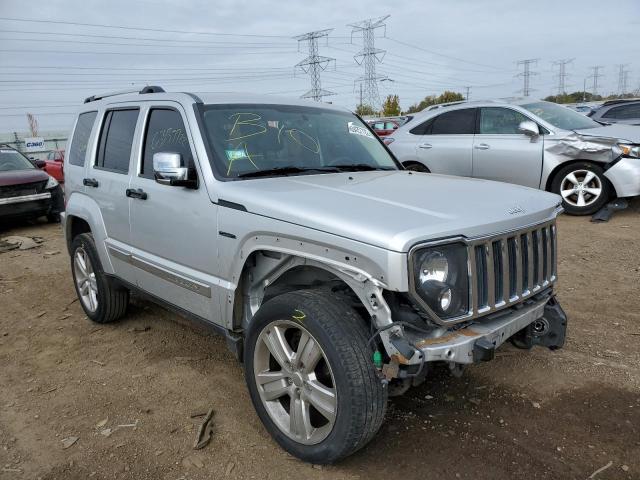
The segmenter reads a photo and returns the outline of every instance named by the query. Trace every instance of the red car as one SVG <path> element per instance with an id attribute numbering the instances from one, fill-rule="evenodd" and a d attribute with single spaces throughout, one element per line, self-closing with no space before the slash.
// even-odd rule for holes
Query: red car
<path id="1" fill-rule="evenodd" d="M 63 168 L 64 156 L 64 150 L 58 150 L 49 152 L 45 161 L 45 165 L 43 169 L 50 175 L 58 181 L 62 183 L 64 182 L 64 172 Z"/>
<path id="2" fill-rule="evenodd" d="M 382 136 L 381 137 L 389 135 L 395 131 L 401 124 L 397 121 L 385 119 L 370 121 L 368 122 L 370 126 L 378 136 Z"/>
<path id="3" fill-rule="evenodd" d="M 45 172 L 39 169 L 42 160 L 32 162 L 20 152 L 8 146 L 0 145 L 0 226 L 7 218 L 36 218 L 45 215 L 50 222 L 60 222 L 60 213 L 64 210 L 64 198 L 61 186 L 56 180 Z"/>

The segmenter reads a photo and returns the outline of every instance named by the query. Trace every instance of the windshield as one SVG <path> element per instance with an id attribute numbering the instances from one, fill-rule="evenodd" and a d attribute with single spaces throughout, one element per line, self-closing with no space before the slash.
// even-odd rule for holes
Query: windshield
<path id="1" fill-rule="evenodd" d="M 593 120 L 569 108 L 553 103 L 541 101 L 522 105 L 522 107 L 554 126 L 564 130 L 572 130 L 587 129 L 602 126 Z"/>
<path id="2" fill-rule="evenodd" d="M 206 105 L 200 108 L 208 143 L 211 148 L 213 168 L 222 176 L 231 178 L 285 174 L 324 173 L 361 170 L 396 170 L 398 166 L 373 133 L 353 114 L 315 107 L 275 105 L 238 104 L 234 105 Z"/>
<path id="3" fill-rule="evenodd" d="M 0 148 L 0 171 L 5 171 L 20 170 L 31 169 L 35 168 L 31 162 L 25 157 L 17 151 L 10 149 L 4 149 Z"/>

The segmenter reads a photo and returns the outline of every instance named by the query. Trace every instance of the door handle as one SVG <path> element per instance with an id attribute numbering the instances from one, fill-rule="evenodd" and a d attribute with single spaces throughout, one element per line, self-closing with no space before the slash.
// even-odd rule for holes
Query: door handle
<path id="1" fill-rule="evenodd" d="M 490 146 L 489 145 L 485 143 L 481 143 L 481 144 L 474 145 L 474 148 L 480 150 L 486 150 L 490 148 Z"/>
<path id="2" fill-rule="evenodd" d="M 419 148 L 426 149 L 431 149 L 432 147 L 432 145 L 427 143 L 424 143 L 419 145 Z"/>
<path id="3" fill-rule="evenodd" d="M 148 197 L 146 192 L 145 192 L 141 189 L 126 189 L 126 196 L 132 198 L 134 198 L 142 200 L 146 200 Z"/>
<path id="4" fill-rule="evenodd" d="M 84 186 L 88 186 L 96 188 L 99 186 L 99 182 L 94 178 L 84 178 L 83 180 L 83 184 Z"/>

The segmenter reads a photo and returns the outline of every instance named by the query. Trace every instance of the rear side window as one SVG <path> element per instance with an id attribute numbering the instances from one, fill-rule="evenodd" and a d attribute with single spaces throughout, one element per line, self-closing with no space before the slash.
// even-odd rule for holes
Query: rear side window
<path id="1" fill-rule="evenodd" d="M 176 153 L 180 153 L 182 158 L 182 165 L 189 168 L 194 168 L 194 162 L 185 127 L 180 113 L 171 109 L 163 109 L 157 108 L 150 111 L 144 143 L 143 162 L 140 175 L 146 178 L 154 178 L 153 163 L 153 155 L 159 152 Z"/>
<path id="2" fill-rule="evenodd" d="M 458 134 L 474 134 L 475 128 L 475 119 L 476 109 L 463 109 L 446 112 L 434 118 L 430 131 L 425 133 L 435 135 Z"/>
<path id="3" fill-rule="evenodd" d="M 87 112 L 79 115 L 75 130 L 73 134 L 72 141 L 69 153 L 69 162 L 71 165 L 84 166 L 86 153 L 90 136 L 97 114 L 97 112 Z"/>
<path id="4" fill-rule="evenodd" d="M 107 112 L 100 137 L 98 156 L 96 164 L 97 167 L 120 173 L 127 173 L 129 168 L 129 164 L 132 146 L 139 110 L 137 109 L 128 109 L 124 110 L 112 110 Z"/>
<path id="5" fill-rule="evenodd" d="M 635 119 L 640 118 L 640 103 L 636 103 L 612 108 L 603 114 L 602 118 L 625 119 Z"/>

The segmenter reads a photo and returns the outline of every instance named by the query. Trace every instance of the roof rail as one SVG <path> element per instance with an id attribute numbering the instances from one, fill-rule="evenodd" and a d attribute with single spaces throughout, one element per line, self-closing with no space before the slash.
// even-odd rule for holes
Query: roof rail
<path id="1" fill-rule="evenodd" d="M 126 90 L 111 92 L 95 95 L 88 97 L 84 100 L 84 103 L 88 103 L 110 97 L 120 95 L 135 93 L 141 94 L 156 93 L 164 93 L 165 91 L 162 87 L 156 86 L 146 86 L 140 90 L 135 89 L 131 90 Z"/>
<path id="2" fill-rule="evenodd" d="M 606 101 L 601 105 L 606 106 L 618 104 L 621 104 L 629 102 L 636 101 L 640 100 L 640 98 L 634 97 L 636 98 L 631 97 L 633 98 L 615 99 Z"/>

